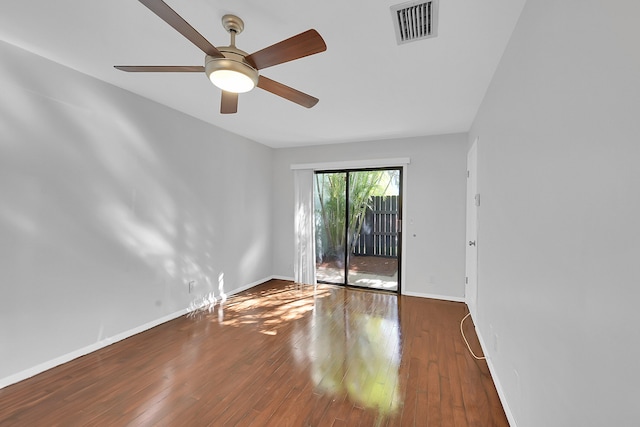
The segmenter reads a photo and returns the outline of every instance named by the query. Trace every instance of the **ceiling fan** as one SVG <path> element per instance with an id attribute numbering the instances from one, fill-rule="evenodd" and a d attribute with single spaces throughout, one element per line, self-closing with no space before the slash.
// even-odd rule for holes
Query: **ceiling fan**
<path id="1" fill-rule="evenodd" d="M 214 85 L 222 89 L 221 106 L 221 114 L 237 113 L 238 94 L 250 91 L 255 86 L 305 107 L 310 108 L 317 104 L 318 99 L 259 74 L 259 70 L 325 51 L 327 46 L 317 30 L 309 30 L 253 53 L 249 54 L 235 47 L 235 37 L 244 30 L 244 22 L 235 15 L 225 15 L 222 19 L 223 26 L 231 35 L 230 45 L 217 48 L 210 43 L 168 5 L 161 0 L 138 0 L 144 5 L 199 48 L 206 54 L 204 66 L 115 66 L 116 69 L 128 72 L 204 72 Z"/>

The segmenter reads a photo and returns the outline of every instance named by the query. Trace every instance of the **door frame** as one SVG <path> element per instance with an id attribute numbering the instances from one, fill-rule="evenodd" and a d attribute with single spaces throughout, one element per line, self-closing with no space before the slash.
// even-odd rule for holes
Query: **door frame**
<path id="1" fill-rule="evenodd" d="M 366 159 L 356 160 L 326 161 L 307 163 L 294 163 L 289 165 L 291 170 L 304 169 L 315 171 L 328 171 L 346 169 L 375 168 L 382 167 L 402 167 L 403 190 L 402 207 L 403 217 L 408 218 L 410 213 L 407 207 L 407 197 L 404 196 L 409 193 L 407 189 L 411 184 L 411 180 L 408 166 L 411 164 L 411 157 L 390 157 L 388 158 Z M 402 278 L 407 277 L 406 272 L 406 262 L 402 262 L 399 274 Z M 406 254 L 406 239 L 402 239 L 402 243 L 401 248 L 402 254 Z M 406 230 L 406 221 L 403 221 L 401 228 L 402 235 L 404 235 Z M 399 285 L 398 294 L 402 294 L 402 289 Z"/>
<path id="2" fill-rule="evenodd" d="M 404 212 L 404 184 L 406 168 L 404 164 L 396 166 L 382 166 L 358 167 L 339 169 L 314 169 L 314 175 L 326 173 L 346 173 L 346 209 L 348 209 L 349 203 L 349 172 L 361 172 L 383 170 L 398 170 L 400 179 L 399 180 L 398 195 L 399 199 L 398 206 L 398 218 L 400 225 L 398 228 L 398 242 L 397 257 L 398 261 L 397 272 L 397 289 L 386 292 L 392 292 L 401 295 L 403 270 L 404 263 L 402 261 L 404 242 L 403 238 L 404 224 L 403 218 Z M 348 275 L 349 262 L 347 261 L 344 268 L 344 283 L 340 284 L 334 283 L 330 283 L 342 286 L 347 286 L 362 289 L 372 289 L 382 291 L 386 291 L 385 289 L 370 288 L 349 284 Z M 345 243 L 345 260 L 349 259 L 349 246 Z M 345 242 L 348 242 L 348 236 L 345 236 Z M 344 213 L 348 218 L 348 210 Z M 348 233 L 348 225 L 344 233 Z"/>
<path id="3" fill-rule="evenodd" d="M 478 137 L 476 137 L 467 154 L 467 180 L 466 203 L 466 229 L 465 252 L 465 301 L 474 320 L 477 319 L 478 279 L 478 250 L 479 246 L 478 237 L 478 208 L 480 204 L 480 196 L 478 190 L 477 175 L 478 153 Z"/>

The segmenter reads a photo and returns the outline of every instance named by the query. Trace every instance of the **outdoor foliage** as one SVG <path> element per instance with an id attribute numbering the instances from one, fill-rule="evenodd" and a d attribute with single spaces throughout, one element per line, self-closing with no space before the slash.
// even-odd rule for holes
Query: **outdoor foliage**
<path id="1" fill-rule="evenodd" d="M 345 240 L 348 235 L 349 243 L 349 250 L 352 250 L 356 238 L 359 234 L 363 219 L 370 202 L 371 197 L 377 195 L 384 195 L 393 180 L 390 175 L 395 171 L 377 170 L 373 171 L 359 171 L 349 173 L 349 182 L 348 215 L 344 215 L 347 205 L 346 189 L 347 183 L 347 173 L 320 173 L 315 175 L 316 191 L 316 229 L 317 253 L 320 257 L 338 260 L 343 260 L 344 256 Z M 345 221 L 347 221 L 348 229 L 345 236 Z"/>

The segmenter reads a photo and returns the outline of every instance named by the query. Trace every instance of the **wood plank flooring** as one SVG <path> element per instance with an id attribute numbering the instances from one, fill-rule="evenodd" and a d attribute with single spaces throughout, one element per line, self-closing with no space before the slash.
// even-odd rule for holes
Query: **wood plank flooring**
<path id="1" fill-rule="evenodd" d="M 486 364 L 471 358 L 460 335 L 459 322 L 466 312 L 464 304 L 344 288 L 330 285 L 300 286 L 284 281 L 273 280 L 234 296 L 223 304 L 177 319 L 16 384 L 0 390 L 0 426 L 308 426 L 509 426 Z M 465 331 L 476 353 L 481 350 L 469 319 Z"/>

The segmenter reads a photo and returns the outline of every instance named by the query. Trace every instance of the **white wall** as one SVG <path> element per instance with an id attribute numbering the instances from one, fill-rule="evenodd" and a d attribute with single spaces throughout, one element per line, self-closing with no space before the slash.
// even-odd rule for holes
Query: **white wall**
<path id="1" fill-rule="evenodd" d="M 466 133 L 441 136 L 330 145 L 276 150 L 274 156 L 273 186 L 274 190 L 273 217 L 274 248 L 273 255 L 273 271 L 276 276 L 293 277 L 293 174 L 290 168 L 292 164 L 351 161 L 406 157 L 410 158 L 405 177 L 406 212 L 404 212 L 406 249 L 403 258 L 406 274 L 402 281 L 402 292 L 407 293 L 457 299 L 464 298 L 464 264 L 466 165 Z"/>
<path id="2" fill-rule="evenodd" d="M 211 292 L 220 295 L 220 283 L 226 293 L 271 277 L 271 161 L 273 150 L 64 67 L 0 41 L 0 387 L 88 348 L 95 348 L 124 333 L 183 311 L 193 301 Z M 193 280 L 196 287 L 189 294 L 187 283 Z"/>
<path id="3" fill-rule="evenodd" d="M 560 426 L 636 426 L 640 417 L 638 364 L 640 360 L 637 303 L 640 298 L 640 48 L 639 3 L 631 1 L 528 1 L 468 137 L 471 142 L 479 135 L 479 190 L 483 197 L 479 215 L 479 261 L 478 326 L 509 407 L 519 427 Z"/>

